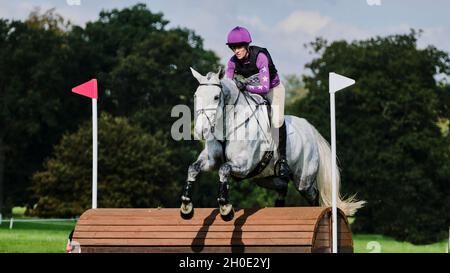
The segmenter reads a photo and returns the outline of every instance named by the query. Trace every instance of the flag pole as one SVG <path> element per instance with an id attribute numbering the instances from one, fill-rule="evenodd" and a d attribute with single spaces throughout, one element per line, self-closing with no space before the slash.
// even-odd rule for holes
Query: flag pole
<path id="1" fill-rule="evenodd" d="M 92 143 L 93 147 L 92 154 L 92 207 L 93 209 L 97 208 L 97 182 L 98 178 L 97 174 L 98 158 L 98 144 L 97 137 L 98 133 L 97 122 L 98 119 L 97 114 L 98 87 L 96 78 L 89 81 L 77 86 L 72 88 L 72 92 L 76 93 L 83 96 L 88 97 L 92 99 Z"/>
<path id="2" fill-rule="evenodd" d="M 98 151 L 97 134 L 98 136 L 97 119 L 97 99 L 93 98 L 92 101 L 92 127 L 93 125 L 92 131 L 93 135 L 92 140 L 93 138 L 93 148 L 92 177 L 92 207 L 93 209 L 97 208 L 97 181 Z"/>
<path id="3" fill-rule="evenodd" d="M 332 170 L 331 174 L 332 180 L 332 252 L 337 254 L 337 207 L 336 172 L 336 147 L 335 112 L 335 96 L 334 92 L 330 92 L 330 106 L 331 128 L 331 151 L 332 153 L 331 158 Z"/>
<path id="4" fill-rule="evenodd" d="M 331 164 L 332 168 L 331 172 L 332 194 L 332 253 L 338 253 L 338 246 L 337 233 L 338 229 L 337 222 L 337 199 L 338 199 L 336 175 L 337 174 L 336 157 L 336 136 L 335 113 L 335 92 L 336 92 L 355 83 L 355 80 L 351 79 L 335 73 L 330 71 L 329 76 L 329 82 L 330 104 L 330 111 L 331 133 Z"/>

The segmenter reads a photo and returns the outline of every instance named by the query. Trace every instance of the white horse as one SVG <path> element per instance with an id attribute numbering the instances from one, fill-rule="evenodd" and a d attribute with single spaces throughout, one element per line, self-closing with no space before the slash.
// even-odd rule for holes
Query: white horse
<path id="1" fill-rule="evenodd" d="M 287 188 L 286 183 L 274 175 L 274 164 L 278 158 L 276 151 L 277 137 L 272 133 L 268 115 L 268 108 L 261 96 L 238 90 L 234 81 L 226 78 L 219 79 L 220 70 L 218 74 L 209 72 L 205 77 L 191 68 L 192 74 L 200 83 L 194 95 L 196 117 L 195 122 L 195 136 L 206 139 L 204 150 L 200 154 L 195 162 L 189 166 L 187 180 L 184 186 L 181 198 L 182 203 L 180 212 L 183 218 L 189 218 L 193 216 L 194 210 L 192 202 L 192 188 L 198 174 L 203 171 L 219 170 L 219 180 L 218 201 L 221 215 L 224 220 L 231 220 L 234 215 L 234 210 L 228 198 L 228 185 L 231 177 L 240 180 L 246 178 L 250 178 L 260 186 L 278 191 L 280 199 L 285 199 Z M 305 119 L 287 115 L 285 118 L 287 134 L 286 146 L 287 160 L 291 170 L 291 176 L 296 188 L 312 205 L 331 206 L 331 153 L 329 144 L 311 124 Z M 346 215 L 353 215 L 365 202 L 355 200 L 354 196 L 344 199 L 338 193 L 338 206 Z M 339 193 L 339 172 L 337 172 L 337 189 Z"/>

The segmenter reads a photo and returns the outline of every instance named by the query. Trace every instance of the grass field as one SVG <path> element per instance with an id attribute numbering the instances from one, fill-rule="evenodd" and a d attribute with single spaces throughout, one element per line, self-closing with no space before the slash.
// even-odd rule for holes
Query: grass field
<path id="1" fill-rule="evenodd" d="M 61 253 L 65 252 L 68 237 L 76 222 L 75 220 L 64 222 L 59 221 L 31 222 L 13 222 L 13 228 L 9 229 L 10 223 L 3 221 L 0 227 L 0 253 Z M 24 212 L 24 208 L 13 208 L 13 219 L 32 219 L 23 216 Z"/>
<path id="2" fill-rule="evenodd" d="M 3 222 L 0 227 L 0 253 L 64 253 L 68 236 L 75 225 L 75 221 L 63 222 L 56 221 L 54 222 L 32 222 L 34 223 L 14 222 L 13 229 L 9 229 L 9 222 Z M 355 253 L 367 253 L 371 252 L 392 253 L 444 253 L 447 249 L 447 240 L 438 243 L 427 245 L 415 245 L 405 242 L 398 242 L 391 238 L 380 235 L 374 235 L 356 234 L 353 236 L 354 242 L 354 249 Z M 28 219 L 23 216 L 23 209 L 19 208 L 15 208 L 13 212 L 14 219 Z"/>
<path id="3" fill-rule="evenodd" d="M 400 242 L 388 237 L 380 235 L 374 235 L 356 234 L 353 236 L 354 244 L 354 253 L 369 253 L 373 252 L 388 253 L 445 253 L 447 250 L 447 241 L 445 240 L 441 242 L 427 245 L 414 245 L 410 243 L 406 242 Z"/>

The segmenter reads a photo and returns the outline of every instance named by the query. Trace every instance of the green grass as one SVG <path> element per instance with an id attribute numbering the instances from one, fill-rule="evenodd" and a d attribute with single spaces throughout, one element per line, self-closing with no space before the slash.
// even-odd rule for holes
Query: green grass
<path id="1" fill-rule="evenodd" d="M 4 220 L 0 226 L 0 253 L 64 253 L 65 251 L 68 237 L 75 225 L 75 221 L 63 222 L 58 221 L 44 222 L 13 222 L 13 229 L 9 229 L 9 222 L 4 222 Z M 13 208 L 13 218 L 16 219 L 32 219 L 24 216 L 25 208 Z"/>
<path id="2" fill-rule="evenodd" d="M 3 222 L 0 226 L 0 253 L 64 253 L 68 236 L 75 225 L 75 221 L 65 222 L 35 222 L 29 223 L 15 222 L 11 231 L 9 228 L 9 222 Z M 382 253 L 444 253 L 447 249 L 447 240 L 437 243 L 426 245 L 416 245 L 406 242 L 400 242 L 388 237 L 380 235 L 362 234 L 354 234 L 353 236 L 355 253 L 368 253 L 377 250 Z M 15 208 L 12 216 L 16 219 L 26 219 L 23 208 Z M 349 222 L 352 223 L 353 219 L 349 218 Z"/>
<path id="3" fill-rule="evenodd" d="M 425 245 L 415 245 L 408 242 L 401 242 L 389 237 L 381 235 L 367 234 L 353 234 L 354 252 L 357 253 L 377 253 L 375 252 L 384 253 L 444 253 L 447 251 L 448 241 L 446 240 L 437 243 Z M 354 221 L 354 217 L 349 217 L 348 220 L 351 225 Z"/>
<path id="4" fill-rule="evenodd" d="M 357 234 L 353 235 L 354 245 L 354 253 L 369 253 L 373 252 L 388 253 L 445 253 L 447 249 L 447 241 L 444 241 L 432 244 L 426 245 L 415 245 L 408 242 L 400 242 L 388 237 L 380 235 L 372 235 Z"/>

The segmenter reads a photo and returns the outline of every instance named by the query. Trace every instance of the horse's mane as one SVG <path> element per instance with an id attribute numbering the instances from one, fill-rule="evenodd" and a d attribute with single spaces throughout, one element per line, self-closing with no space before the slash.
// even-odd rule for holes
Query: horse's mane
<path id="1" fill-rule="evenodd" d="M 241 91 L 239 91 L 234 81 L 228 78 L 225 77 L 221 79 L 221 82 L 225 96 L 230 97 L 232 93 L 233 94 L 236 94 Z"/>
<path id="2" fill-rule="evenodd" d="M 228 78 L 222 78 L 221 81 L 225 95 L 229 97 L 233 94 L 240 94 L 238 93 L 242 91 L 239 91 L 234 81 Z M 262 102 L 264 99 L 261 95 L 252 93 L 247 91 L 244 91 L 245 96 L 254 98 L 251 100 L 247 101 L 252 105 Z"/>

